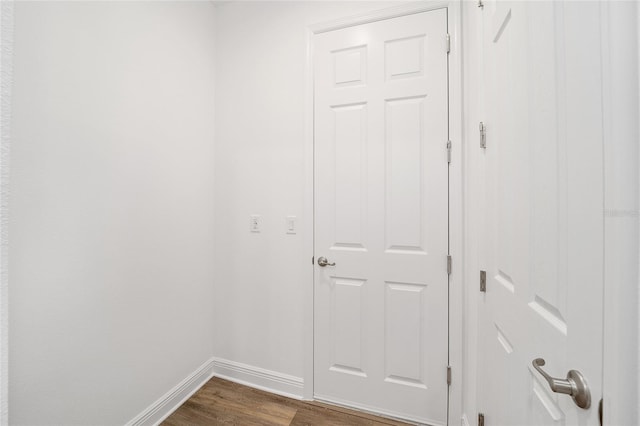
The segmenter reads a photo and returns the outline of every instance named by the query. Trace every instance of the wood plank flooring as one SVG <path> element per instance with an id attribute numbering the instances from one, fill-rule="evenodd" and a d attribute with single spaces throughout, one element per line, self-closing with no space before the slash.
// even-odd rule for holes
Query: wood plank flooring
<path id="1" fill-rule="evenodd" d="M 306 425 L 322 425 L 367 426 L 388 425 L 399 426 L 408 424 L 377 416 L 320 403 L 300 401 L 262 391 L 218 378 L 213 378 L 162 423 L 163 426 L 238 425 L 246 426 L 283 425 L 301 426 Z"/>

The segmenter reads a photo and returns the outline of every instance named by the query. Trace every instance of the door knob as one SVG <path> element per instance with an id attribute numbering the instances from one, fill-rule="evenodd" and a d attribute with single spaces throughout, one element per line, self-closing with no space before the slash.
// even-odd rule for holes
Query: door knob
<path id="1" fill-rule="evenodd" d="M 570 370 L 567 374 L 566 379 L 560 379 L 549 376 L 541 367 L 545 365 L 545 360 L 542 358 L 537 358 L 533 360 L 532 364 L 537 371 L 546 379 L 552 391 L 556 393 L 567 394 L 571 396 L 577 406 L 584 409 L 589 409 L 591 402 L 591 397 L 589 388 L 583 375 L 578 370 Z"/>
<path id="2" fill-rule="evenodd" d="M 334 263 L 329 263 L 327 259 L 324 257 L 319 257 L 317 261 L 318 265 L 322 267 L 330 266 L 334 266 L 336 265 L 334 261 Z"/>

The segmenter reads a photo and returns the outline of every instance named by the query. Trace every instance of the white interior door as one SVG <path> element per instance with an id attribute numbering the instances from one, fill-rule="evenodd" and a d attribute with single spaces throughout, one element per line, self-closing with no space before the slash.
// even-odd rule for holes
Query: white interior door
<path id="1" fill-rule="evenodd" d="M 486 425 L 598 425 L 598 402 L 602 393 L 603 189 L 600 26 L 599 5 L 595 2 L 505 2 L 485 1 L 483 13 L 486 146 L 484 154 L 485 194 L 484 198 L 485 230 L 480 257 L 487 276 L 487 288 L 480 302 L 479 409 L 484 415 Z M 543 369 L 550 375 L 564 380 L 572 368 L 582 373 L 590 389 L 591 403 L 589 408 L 579 408 L 569 395 L 552 392 L 548 383 L 531 364 L 538 357 L 547 361 Z"/>
<path id="2" fill-rule="evenodd" d="M 448 182 L 447 141 L 448 137 L 447 60 L 447 9 L 440 9 L 323 33 L 314 37 L 315 121 L 315 259 L 327 258 L 330 265 L 315 267 L 314 360 L 314 395 L 319 399 L 435 425 L 447 422 L 448 296 L 447 256 L 448 250 Z"/>

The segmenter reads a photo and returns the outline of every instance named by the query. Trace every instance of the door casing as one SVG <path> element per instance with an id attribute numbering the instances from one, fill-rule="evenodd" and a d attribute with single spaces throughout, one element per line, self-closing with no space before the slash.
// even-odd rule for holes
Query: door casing
<path id="1" fill-rule="evenodd" d="M 314 97 L 313 54 L 314 36 L 324 32 L 442 8 L 448 8 L 448 28 L 451 46 L 449 57 L 449 133 L 452 144 L 451 163 L 449 167 L 449 250 L 452 257 L 452 272 L 449 278 L 449 364 L 452 368 L 452 380 L 449 389 L 449 401 L 448 414 L 449 424 L 456 424 L 462 413 L 462 339 L 463 313 L 463 282 L 462 278 L 463 228 L 462 154 L 463 150 L 462 131 L 462 96 L 460 3 L 452 1 L 430 1 L 417 3 L 409 3 L 341 19 L 311 25 L 306 28 L 307 48 L 307 57 L 305 71 L 305 190 L 304 217 L 309 219 L 302 225 L 305 251 L 310 263 L 306 274 L 304 296 L 304 380 L 303 395 L 305 399 L 312 400 L 314 392 L 313 376 L 314 366 L 313 324 L 314 310 L 314 269 L 312 261 L 314 254 L 314 177 Z M 443 381 L 446 374 L 443 370 Z"/>

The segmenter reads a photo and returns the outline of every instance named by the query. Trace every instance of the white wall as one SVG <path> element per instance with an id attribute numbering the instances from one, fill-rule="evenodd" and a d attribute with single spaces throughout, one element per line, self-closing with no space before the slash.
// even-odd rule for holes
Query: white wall
<path id="1" fill-rule="evenodd" d="M 216 251 L 214 263 L 216 271 L 214 312 L 216 324 L 225 324 L 215 329 L 214 356 L 301 378 L 305 368 L 304 331 L 309 299 L 311 256 L 304 241 L 303 229 L 308 228 L 311 217 L 304 217 L 305 185 L 305 68 L 307 57 L 307 25 L 399 4 L 394 2 L 230 2 L 218 6 L 216 77 L 216 209 L 215 213 Z M 285 235 L 285 219 L 286 215 L 297 215 L 300 232 L 296 235 Z M 249 233 L 250 214 L 262 214 L 263 231 L 258 234 Z"/>
<path id="2" fill-rule="evenodd" d="M 130 420 L 212 357 L 212 321 L 213 244 L 213 157 L 214 7 L 212 3 L 134 2 L 20 2 L 15 5 L 15 56 L 11 158 L 9 420 L 11 424 L 117 425 Z"/>

